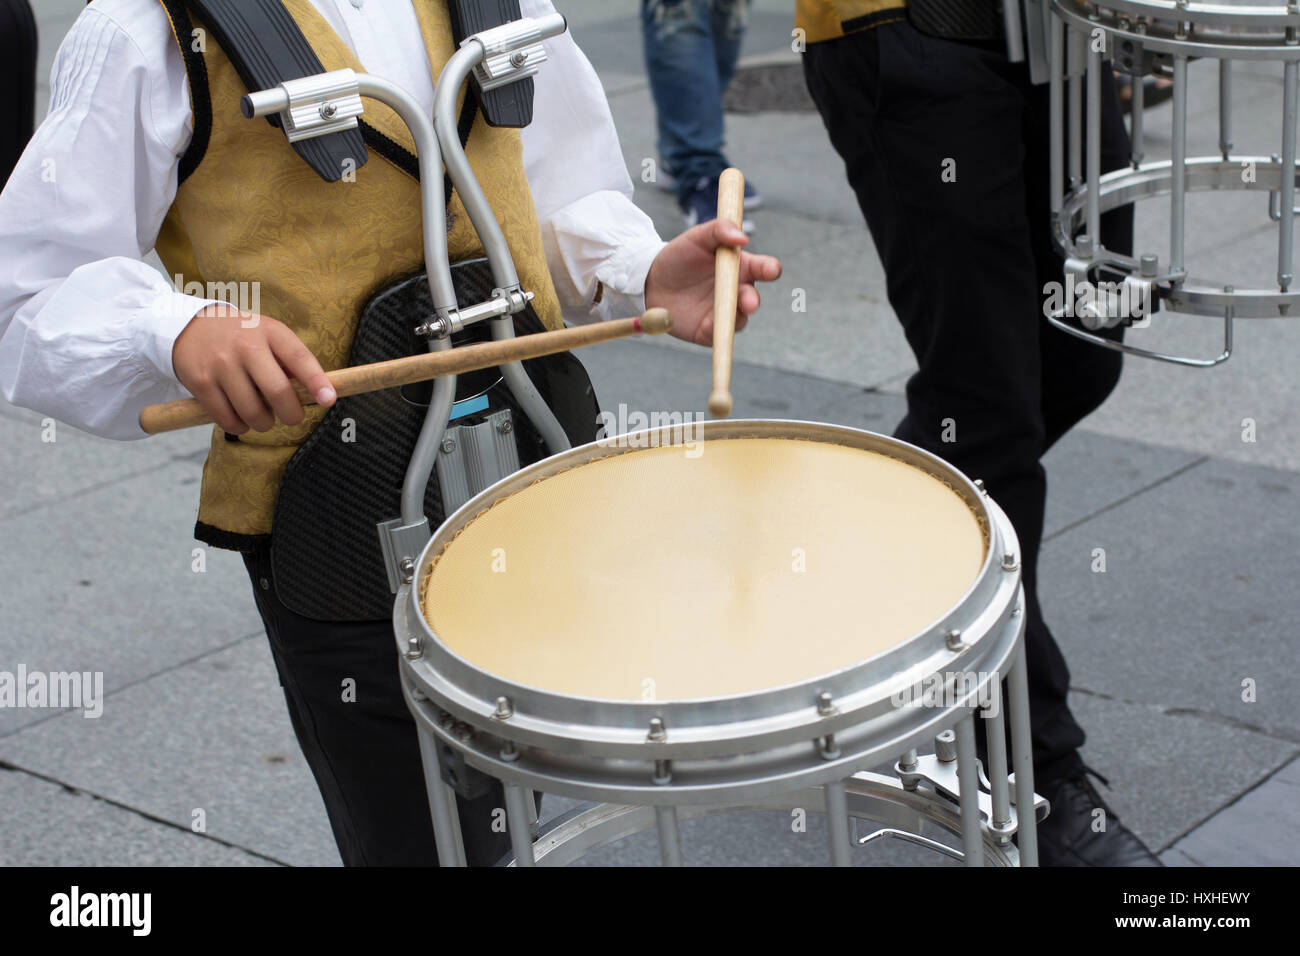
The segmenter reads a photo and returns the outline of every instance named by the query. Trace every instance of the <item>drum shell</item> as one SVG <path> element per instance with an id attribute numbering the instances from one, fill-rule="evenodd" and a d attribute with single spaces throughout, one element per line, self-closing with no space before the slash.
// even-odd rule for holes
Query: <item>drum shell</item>
<path id="1" fill-rule="evenodd" d="M 451 651 L 431 631 L 419 604 L 419 586 L 435 558 L 464 525 L 491 504 L 547 476 L 608 455 L 632 451 L 631 445 L 681 443 L 681 425 L 575 448 L 524 469 L 470 500 L 441 526 L 420 557 L 414 581 L 399 592 L 393 616 L 404 686 L 421 729 L 462 754 L 470 764 L 508 782 L 574 796 L 644 803 L 707 801 L 773 793 L 842 777 L 876 759 L 889 759 L 952 723 L 951 708 L 898 707 L 893 695 L 935 674 L 1004 672 L 1023 627 L 1018 542 L 1008 519 L 983 491 L 938 457 L 892 438 L 845 427 L 801 422 L 733 420 L 692 425 L 690 439 L 781 438 L 828 442 L 886 454 L 940 477 L 974 510 L 988 533 L 986 557 L 974 583 L 958 604 L 930 627 L 871 659 L 812 679 L 748 694 L 693 700 L 650 701 L 583 698 L 525 686 L 488 673 Z M 654 761 L 672 761 L 672 785 L 652 783 Z M 650 721 L 658 717 L 665 730 L 662 739 L 651 739 Z M 420 647 L 419 657 L 408 656 L 414 640 Z M 504 718 L 497 702 L 508 700 Z M 830 708 L 819 697 L 830 694 Z"/>

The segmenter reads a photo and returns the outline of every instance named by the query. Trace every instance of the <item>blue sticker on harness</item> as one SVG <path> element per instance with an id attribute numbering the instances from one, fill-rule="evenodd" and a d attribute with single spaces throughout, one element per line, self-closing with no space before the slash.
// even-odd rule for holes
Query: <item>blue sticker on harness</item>
<path id="1" fill-rule="evenodd" d="M 448 420 L 453 420 L 479 411 L 486 410 L 489 406 L 489 401 L 485 394 L 453 404 Z"/>

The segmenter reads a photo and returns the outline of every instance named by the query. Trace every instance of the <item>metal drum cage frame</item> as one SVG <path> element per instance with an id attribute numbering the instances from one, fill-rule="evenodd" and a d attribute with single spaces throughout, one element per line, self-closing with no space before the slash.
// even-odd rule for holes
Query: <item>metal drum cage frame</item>
<path id="1" fill-rule="evenodd" d="M 1101 273 L 1118 277 L 1126 303 L 1160 301 L 1173 312 L 1224 317 L 1224 344 L 1220 355 L 1207 358 L 1183 357 L 1131 346 L 1093 334 L 1096 330 L 1130 323 L 1135 316 L 1112 295 L 1080 318 L 1084 329 L 1065 323 L 1059 311 L 1047 318 L 1058 329 L 1104 347 L 1182 365 L 1208 368 L 1231 356 L 1234 319 L 1297 315 L 1300 292 L 1293 290 L 1293 230 L 1295 218 L 1297 89 L 1299 56 L 1300 7 L 1294 2 L 1262 4 L 1179 0 L 1051 0 L 1051 16 L 1028 17 L 1031 48 L 1045 43 L 1051 107 L 1051 200 L 1055 237 L 1066 258 L 1066 274 L 1078 282 L 1095 282 Z M 1248 288 L 1240 283 L 1207 282 L 1190 276 L 1185 266 L 1186 197 L 1189 192 L 1238 189 L 1268 192 L 1268 213 L 1278 224 L 1275 286 Z M 1232 63 L 1237 60 L 1278 61 L 1282 64 L 1283 104 L 1279 153 L 1265 157 L 1232 152 Z M 1103 213 L 1136 201 L 1165 195 L 1169 197 L 1169 251 L 1165 260 L 1150 252 L 1130 257 L 1101 247 L 1099 219 Z M 1100 167 L 1100 85 L 1105 60 L 1133 76 L 1131 166 L 1102 175 Z M 1201 58 L 1218 60 L 1219 154 L 1187 157 L 1188 63 Z M 1153 73 L 1173 77 L 1171 158 L 1165 161 L 1144 162 L 1143 77 Z M 1028 0 L 1029 10 L 1045 0 Z M 1033 31 L 1041 24 L 1046 38 Z"/>
<path id="2" fill-rule="evenodd" d="M 430 629 L 420 604 L 420 587 L 437 557 L 463 526 L 492 504 L 554 473 L 644 446 L 682 443 L 682 425 L 577 447 L 524 469 L 473 497 L 442 525 L 422 552 L 413 577 L 398 593 L 394 613 L 402 686 L 419 731 L 436 837 L 453 865 L 465 862 L 454 796 L 464 765 L 503 781 L 514 865 L 568 863 L 589 850 L 653 825 L 666 866 L 683 863 L 678 820 L 727 810 L 797 808 L 826 811 L 832 864 L 849 866 L 851 846 L 890 836 L 920 843 L 974 865 L 1036 865 L 1035 820 L 1047 812 L 1046 802 L 1033 793 L 1019 545 L 1009 520 L 983 490 L 936 456 L 894 439 L 846 427 L 799 422 L 733 420 L 704 422 L 693 437 L 707 441 L 732 438 L 787 438 L 824 442 L 886 454 L 939 477 L 963 499 L 987 529 L 987 553 L 977 579 L 959 603 L 933 626 L 873 658 L 814 679 L 744 695 L 680 701 L 599 700 L 549 692 L 494 676 L 453 652 Z M 599 802 L 598 806 L 557 821 L 539 833 L 532 796 L 534 790 Z M 898 706 L 899 692 L 936 673 L 954 696 L 943 707 Z M 961 838 L 959 848 L 925 837 L 919 830 L 926 819 Z M 975 719 L 987 722 L 988 774 L 976 757 Z M 855 837 L 858 819 L 883 824 L 865 837 Z M 894 777 L 868 771 L 896 758 Z M 1009 767 L 1006 742 L 1009 725 L 1012 753 Z M 935 753 L 917 753 L 932 740 Z"/>

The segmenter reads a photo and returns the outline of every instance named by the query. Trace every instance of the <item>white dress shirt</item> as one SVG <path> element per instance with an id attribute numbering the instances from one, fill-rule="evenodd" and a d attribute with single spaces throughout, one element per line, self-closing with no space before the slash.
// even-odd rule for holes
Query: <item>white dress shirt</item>
<path id="1" fill-rule="evenodd" d="M 0 389 L 8 400 L 102 436 L 119 439 L 144 438 L 136 419 L 143 406 L 188 395 L 173 373 L 172 343 L 192 317 L 214 301 L 177 293 L 171 280 L 143 262 L 176 195 L 179 163 L 194 131 L 188 84 L 180 52 L 158 0 L 98 0 L 81 14 L 58 51 L 51 73 L 51 107 L 0 197 Z M 644 279 L 663 243 L 649 219 L 631 202 L 632 190 L 603 90 L 590 64 L 567 33 L 545 42 L 549 58 L 535 79 L 534 120 L 521 134 L 525 172 L 533 194 L 548 264 L 567 320 L 580 322 L 642 312 Z M 310 0 L 367 68 L 404 87 L 431 113 L 434 83 L 412 0 Z M 553 12 L 551 0 L 521 0 L 524 17 Z"/>

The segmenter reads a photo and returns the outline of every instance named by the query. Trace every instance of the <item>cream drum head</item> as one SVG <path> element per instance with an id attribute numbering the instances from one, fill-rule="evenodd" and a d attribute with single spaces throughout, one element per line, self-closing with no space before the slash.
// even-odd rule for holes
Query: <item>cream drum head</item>
<path id="1" fill-rule="evenodd" d="M 627 701 L 688 700 L 745 694 L 811 679 L 867 660 L 934 626 L 963 599 L 979 577 L 987 552 L 988 529 L 962 496 L 930 472 L 885 454 L 827 442 L 758 437 L 728 438 L 620 452 L 550 475 L 497 501 L 464 524 L 435 559 L 422 583 L 421 606 L 432 632 L 452 652 L 486 672 L 519 684 L 569 696 Z"/>

